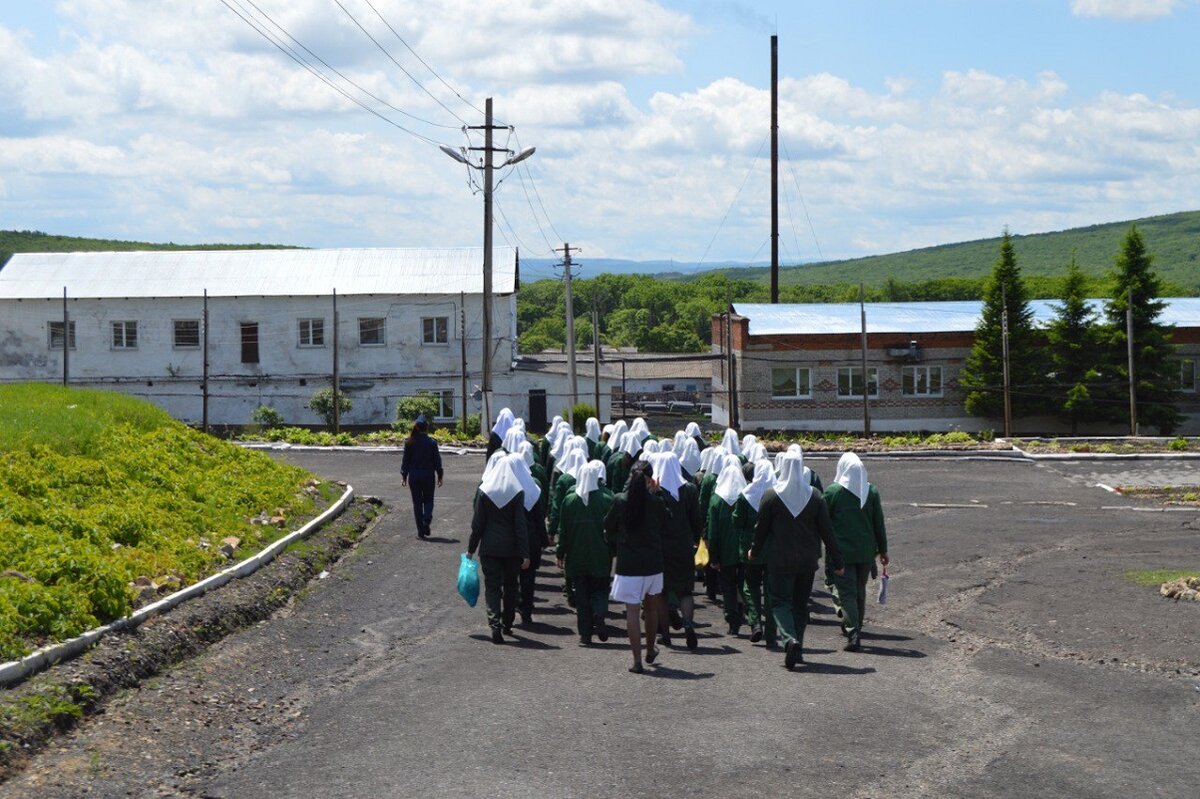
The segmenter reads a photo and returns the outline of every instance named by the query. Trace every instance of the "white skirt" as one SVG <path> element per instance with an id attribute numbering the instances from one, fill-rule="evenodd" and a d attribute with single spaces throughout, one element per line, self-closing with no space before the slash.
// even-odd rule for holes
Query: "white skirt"
<path id="1" fill-rule="evenodd" d="M 611 598 L 618 602 L 631 605 L 639 605 L 646 596 L 661 594 L 663 589 L 663 573 L 644 576 L 630 576 L 616 575 L 612 585 Z"/>

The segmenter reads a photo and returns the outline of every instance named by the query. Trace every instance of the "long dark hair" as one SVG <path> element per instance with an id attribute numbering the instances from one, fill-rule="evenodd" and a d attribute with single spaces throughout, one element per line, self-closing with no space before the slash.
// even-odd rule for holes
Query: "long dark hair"
<path id="1" fill-rule="evenodd" d="M 651 465 L 643 461 L 639 461 L 631 470 L 626 491 L 626 506 L 625 519 L 626 529 L 630 530 L 640 526 L 645 513 L 648 491 L 646 477 Z"/>
<path id="2" fill-rule="evenodd" d="M 406 443 L 411 443 L 417 439 L 418 435 L 427 435 L 427 423 L 415 422 L 412 427 Z"/>

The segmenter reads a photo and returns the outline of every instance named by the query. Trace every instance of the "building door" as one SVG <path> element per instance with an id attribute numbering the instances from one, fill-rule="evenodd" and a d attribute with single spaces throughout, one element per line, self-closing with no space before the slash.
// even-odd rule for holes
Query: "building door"
<path id="1" fill-rule="evenodd" d="M 241 363 L 246 364 L 259 364 L 259 339 L 258 322 L 246 322 L 240 324 L 241 334 Z"/>
<path id="2" fill-rule="evenodd" d="M 544 435 L 547 431 L 547 400 L 546 391 L 542 389 L 536 389 L 529 392 L 529 416 L 527 420 L 527 426 L 530 431 L 539 435 Z"/>

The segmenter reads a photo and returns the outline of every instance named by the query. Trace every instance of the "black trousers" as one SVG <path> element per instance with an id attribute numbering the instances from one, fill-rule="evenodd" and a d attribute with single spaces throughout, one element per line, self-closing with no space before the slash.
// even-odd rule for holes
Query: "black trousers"
<path id="1" fill-rule="evenodd" d="M 511 627 L 515 618 L 518 598 L 518 576 L 520 572 L 521 557 L 494 557 L 481 555 L 480 560 L 483 576 L 485 599 L 489 626 L 494 629 Z"/>
<path id="2" fill-rule="evenodd" d="M 721 569 L 717 572 L 719 585 L 723 603 L 723 613 L 726 623 L 732 625 L 740 625 L 742 621 L 742 613 L 739 604 L 739 597 L 744 576 L 744 569 L 742 564 L 722 564 Z"/>
<path id="3" fill-rule="evenodd" d="M 435 477 L 431 474 L 427 476 L 410 475 L 408 481 L 412 499 L 415 522 L 419 533 L 429 534 L 433 512 L 435 485 Z"/>
<path id="4" fill-rule="evenodd" d="M 537 555 L 531 556 L 529 569 L 519 570 L 519 588 L 520 592 L 519 603 L 519 610 L 523 615 L 532 613 L 534 604 L 535 588 L 537 569 L 541 560 L 539 551 Z"/>

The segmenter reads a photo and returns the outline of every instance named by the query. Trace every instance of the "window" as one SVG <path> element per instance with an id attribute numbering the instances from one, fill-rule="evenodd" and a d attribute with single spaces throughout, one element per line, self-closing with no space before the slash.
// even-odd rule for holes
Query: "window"
<path id="1" fill-rule="evenodd" d="M 57 322 L 51 321 L 49 324 L 49 338 L 48 345 L 50 350 L 62 351 L 63 347 L 63 322 L 59 321 Z M 68 321 L 68 348 L 72 350 L 76 349 L 76 327 L 74 321 Z"/>
<path id="2" fill-rule="evenodd" d="M 907 396 L 928 396 L 935 397 L 942 396 L 942 366 L 911 366 L 902 368 L 902 393 Z"/>
<path id="3" fill-rule="evenodd" d="M 439 399 L 439 409 L 435 416 L 435 420 L 446 420 L 455 418 L 454 401 L 454 393 L 452 389 L 421 389 L 417 393 L 431 396 Z"/>
<path id="4" fill-rule="evenodd" d="M 386 342 L 385 335 L 385 318 L 359 318 L 359 340 L 360 346 L 384 346 Z"/>
<path id="5" fill-rule="evenodd" d="M 1180 391 L 1187 393 L 1196 393 L 1197 389 L 1197 361 L 1193 359 L 1180 360 Z"/>
<path id="6" fill-rule="evenodd" d="M 422 319 L 422 340 L 424 344 L 448 344 L 448 317 L 427 317 Z"/>
<path id="7" fill-rule="evenodd" d="M 811 378 L 809 368 L 799 367 L 788 367 L 786 368 L 772 368 L 771 372 L 772 382 L 772 397 L 776 399 L 786 399 L 811 398 Z"/>
<path id="8" fill-rule="evenodd" d="M 838 367 L 838 385 L 837 389 L 839 398 L 858 397 L 863 397 L 863 372 L 861 367 Z M 868 396 L 878 397 L 878 369 L 870 366 L 867 371 Z"/>
<path id="9" fill-rule="evenodd" d="M 323 318 L 314 318 L 310 319 L 302 319 L 298 320 L 299 332 L 299 347 L 306 348 L 318 348 L 324 346 L 324 322 Z"/>
<path id="10" fill-rule="evenodd" d="M 112 323 L 112 349 L 137 349 L 137 321 L 120 321 Z"/>
<path id="11" fill-rule="evenodd" d="M 259 335 L 258 322 L 244 322 L 240 324 L 241 338 L 241 363 L 246 364 L 259 364 Z"/>
<path id="12" fill-rule="evenodd" d="M 174 320 L 173 345 L 175 349 L 185 349 L 200 348 L 200 320 Z"/>

